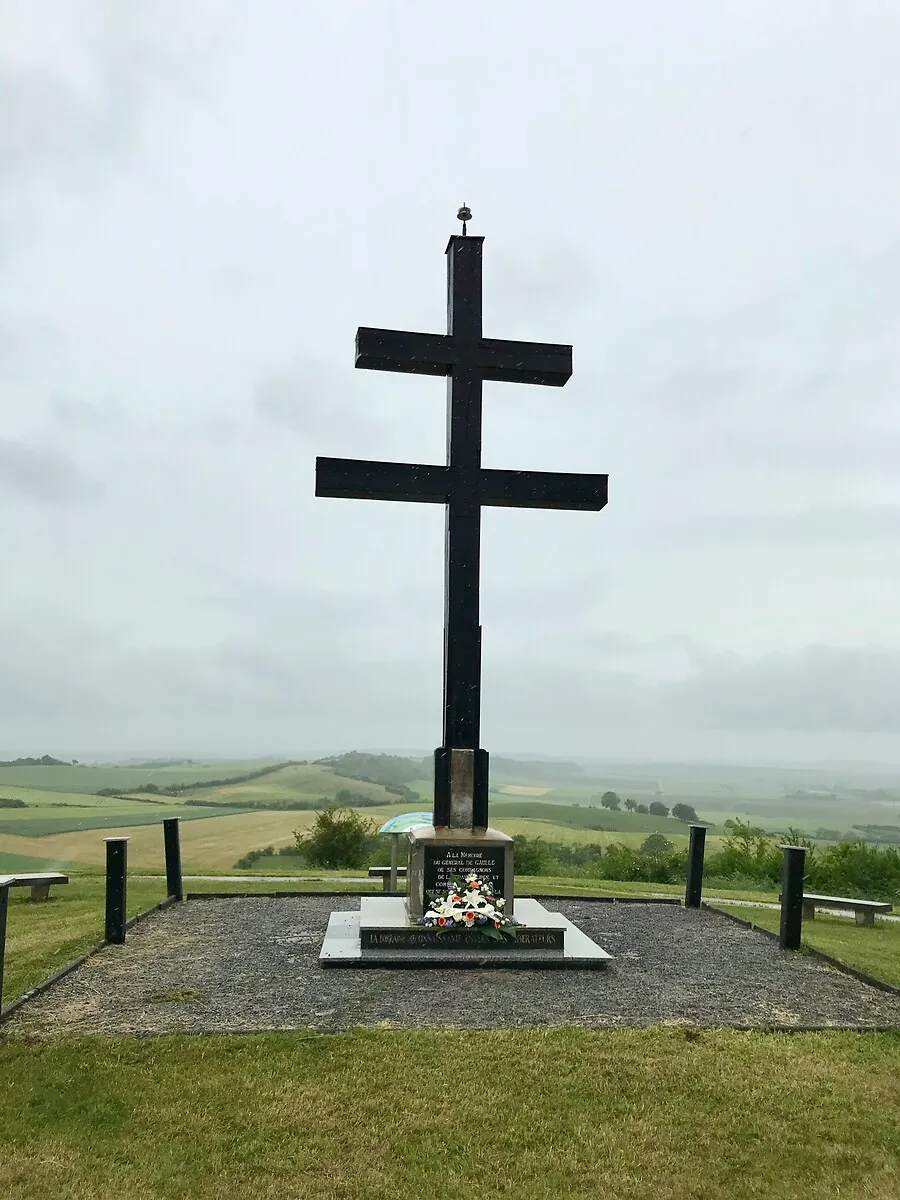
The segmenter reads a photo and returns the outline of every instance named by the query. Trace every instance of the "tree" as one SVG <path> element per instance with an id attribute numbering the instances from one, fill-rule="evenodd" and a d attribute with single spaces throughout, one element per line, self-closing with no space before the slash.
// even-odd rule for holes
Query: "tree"
<path id="1" fill-rule="evenodd" d="M 345 867 L 358 868 L 366 864 L 377 829 L 376 824 L 353 809 L 336 807 L 330 807 L 318 813 L 311 831 L 306 836 L 298 830 L 294 835 L 298 848 L 310 865 L 335 868 Z"/>
<path id="2" fill-rule="evenodd" d="M 635 811 L 637 806 L 635 801 L 629 797 L 624 802 L 626 810 L 633 812 Z"/>
<path id="3" fill-rule="evenodd" d="M 670 853 L 673 848 L 673 843 L 663 835 L 657 832 L 651 834 L 645 839 L 640 848 L 640 855 L 647 857 L 661 857 Z"/>
<path id="4" fill-rule="evenodd" d="M 662 817 L 667 817 L 669 814 L 669 810 L 666 805 L 659 801 L 654 801 L 649 804 L 648 808 L 650 814 Z"/>
<path id="5" fill-rule="evenodd" d="M 672 806 L 671 814 L 675 819 L 686 823 L 697 823 L 699 819 L 693 806 L 685 803 L 678 803 Z"/>
<path id="6" fill-rule="evenodd" d="M 611 811 L 619 811 L 621 806 L 621 801 L 617 794 L 613 791 L 607 791 L 602 794 L 600 801 L 601 806 Z"/>
<path id="7" fill-rule="evenodd" d="M 644 803 L 638 802 L 635 807 L 635 812 L 646 816 L 649 812 L 648 806 Z"/>

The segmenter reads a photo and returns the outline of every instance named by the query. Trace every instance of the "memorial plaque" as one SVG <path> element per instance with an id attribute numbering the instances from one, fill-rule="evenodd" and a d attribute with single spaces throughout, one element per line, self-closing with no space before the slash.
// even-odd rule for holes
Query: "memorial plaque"
<path id="1" fill-rule="evenodd" d="M 489 952 L 495 949 L 506 950 L 538 950 L 563 952 L 565 944 L 565 928 L 550 928 L 530 929 L 519 926 L 515 938 L 499 940 L 485 939 L 476 931 L 454 929 L 443 932 L 425 927 L 392 929 L 360 929 L 360 949 L 483 949 Z"/>
<path id="2" fill-rule="evenodd" d="M 480 880 L 489 883 L 495 896 L 507 898 L 505 871 L 506 851 L 504 846 L 472 846 L 451 843 L 436 843 L 424 846 L 424 891 L 426 900 L 446 895 L 453 881 L 464 882 L 467 876 L 474 872 Z"/>

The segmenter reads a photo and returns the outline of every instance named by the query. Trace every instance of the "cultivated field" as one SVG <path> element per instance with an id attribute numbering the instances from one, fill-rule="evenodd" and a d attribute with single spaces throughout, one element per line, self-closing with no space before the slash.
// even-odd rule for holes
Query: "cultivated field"
<path id="1" fill-rule="evenodd" d="M 96 796 L 91 789 L 197 783 L 247 774 L 272 762 L 254 761 L 181 764 L 154 768 L 92 766 L 0 768 L 0 798 L 24 801 L 25 808 L 0 807 L 0 872 L 77 864 L 99 866 L 103 860 L 105 835 L 128 835 L 130 863 L 144 870 L 162 867 L 161 820 L 168 816 L 181 816 L 184 865 L 190 872 L 227 871 L 248 851 L 271 845 L 277 849 L 292 844 L 294 831 L 310 827 L 314 812 L 276 808 L 293 803 L 315 806 L 346 789 L 383 803 L 363 811 L 377 823 L 411 808 L 430 808 L 431 782 L 421 778 L 405 785 L 418 793 L 418 800 L 403 800 L 377 784 L 338 775 L 327 765 L 295 764 L 241 783 L 190 789 L 177 798 L 150 794 L 125 798 Z M 685 845 L 686 826 L 670 818 L 603 809 L 590 801 L 607 789 L 640 802 L 690 803 L 710 830 L 710 850 L 719 842 L 724 820 L 738 818 L 783 833 L 791 824 L 812 835 L 819 828 L 852 833 L 852 824 L 900 824 L 900 801 L 888 793 L 878 799 L 829 798 L 824 794 L 786 798 L 785 787 L 798 783 L 788 774 L 785 784 L 767 775 L 736 775 L 731 781 L 703 776 L 693 779 L 677 774 L 656 778 L 636 771 L 633 776 L 580 773 L 563 765 L 555 779 L 553 764 L 516 764 L 504 759 L 502 769 L 492 771 L 491 822 L 505 831 L 565 844 L 622 842 L 636 848 L 649 833 L 661 832 L 676 845 Z M 297 868 L 288 859 L 282 866 L 289 873 Z"/>

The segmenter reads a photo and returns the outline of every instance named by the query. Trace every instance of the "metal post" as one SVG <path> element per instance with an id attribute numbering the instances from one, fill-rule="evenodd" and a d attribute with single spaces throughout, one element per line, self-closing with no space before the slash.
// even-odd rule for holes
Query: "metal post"
<path id="1" fill-rule="evenodd" d="M 106 893 L 105 938 L 107 943 L 120 944 L 125 942 L 127 858 L 127 837 L 106 838 Z"/>
<path id="2" fill-rule="evenodd" d="M 174 897 L 180 903 L 183 899 L 183 889 L 181 859 L 179 818 L 175 817 L 163 820 L 167 886 L 167 896 Z"/>
<path id="3" fill-rule="evenodd" d="M 9 889 L 8 884 L 0 884 L 0 1013 L 2 1013 L 3 986 L 5 951 Z"/>
<path id="4" fill-rule="evenodd" d="M 795 950 L 800 949 L 803 911 L 803 891 L 806 849 L 802 847 L 782 845 L 784 854 L 782 872 L 781 899 L 780 944 L 782 949 Z"/>
<path id="5" fill-rule="evenodd" d="M 705 846 L 706 827 L 698 825 L 690 825 L 689 846 L 685 900 L 685 907 L 699 908 L 701 904 Z"/>
<path id="6" fill-rule="evenodd" d="M 397 872 L 399 852 L 400 833 L 393 833 L 391 837 L 390 883 L 389 890 L 394 893 L 397 889 Z"/>

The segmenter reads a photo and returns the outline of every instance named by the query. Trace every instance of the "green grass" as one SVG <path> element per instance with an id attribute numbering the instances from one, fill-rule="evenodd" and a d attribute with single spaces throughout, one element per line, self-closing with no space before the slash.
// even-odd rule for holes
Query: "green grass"
<path id="1" fill-rule="evenodd" d="M 0 1133 L 0 1194 L 23 1200 L 65 1195 L 66 1200 L 207 1200 L 224 1196 L 251 1196 L 256 1200 L 375 1200 L 402 1195 L 448 1200 L 489 1195 L 519 1200 L 756 1200 L 777 1196 L 781 1200 L 897 1200 L 900 1133 L 897 1080 L 900 1038 L 892 1035 L 703 1033 L 690 1041 L 677 1029 L 607 1031 L 568 1030 L 483 1032 L 362 1030 L 337 1035 L 171 1036 L 148 1039 L 90 1038 L 29 1045 L 0 1044 L 0 1073 L 6 1094 Z"/>
<path id="2" fill-rule="evenodd" d="M 900 986 L 900 922 L 877 922 L 873 927 L 857 926 L 852 915 L 847 917 L 832 916 L 818 913 L 813 921 L 803 922 L 802 937 L 805 945 L 824 952 L 848 964 L 896 986 Z M 751 909 L 724 904 L 715 906 L 776 933 L 780 927 L 780 911 L 768 909 Z"/>
<path id="3" fill-rule="evenodd" d="M 50 899 L 45 902 L 31 902 L 28 888 L 11 888 L 8 914 L 3 999 L 4 1005 L 28 990 L 103 938 L 105 882 L 96 876 L 72 877 L 69 884 L 51 888 Z M 128 917 L 132 916 L 164 899 L 166 890 L 165 881 L 129 879 L 127 893 Z"/>
<path id="4" fill-rule="evenodd" d="M 50 870 L 66 870 L 66 866 L 51 858 L 46 859 L 14 853 L 0 852 L 0 874 L 9 874 Z"/>

